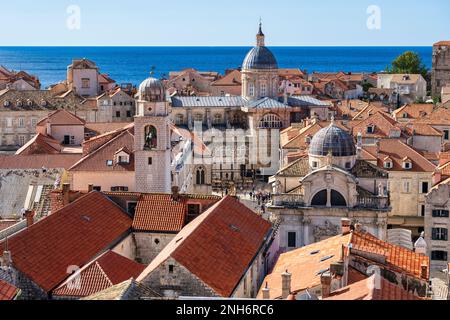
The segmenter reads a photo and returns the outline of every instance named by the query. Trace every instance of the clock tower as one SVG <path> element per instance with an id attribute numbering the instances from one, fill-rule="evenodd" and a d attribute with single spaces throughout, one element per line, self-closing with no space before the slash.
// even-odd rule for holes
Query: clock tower
<path id="1" fill-rule="evenodd" d="M 171 193 L 171 150 L 170 107 L 165 97 L 165 90 L 161 81 L 157 79 L 150 77 L 140 84 L 137 95 L 136 106 L 136 115 L 134 119 L 135 151 L 135 183 L 137 192 L 152 193 Z"/>

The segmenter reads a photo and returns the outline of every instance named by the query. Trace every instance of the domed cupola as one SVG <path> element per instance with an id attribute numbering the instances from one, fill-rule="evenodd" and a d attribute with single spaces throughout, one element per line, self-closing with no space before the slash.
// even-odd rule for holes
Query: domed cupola
<path id="1" fill-rule="evenodd" d="M 151 102 L 155 102 L 164 101 L 165 97 L 165 91 L 163 83 L 158 79 L 151 77 L 149 77 L 140 84 L 138 92 L 138 99 Z"/>
<path id="2" fill-rule="evenodd" d="M 259 30 L 256 36 L 257 45 L 249 51 L 244 60 L 242 66 L 242 96 L 249 100 L 256 100 L 267 97 L 274 98 L 278 95 L 278 64 L 274 55 L 265 45 L 265 36 L 262 30 L 262 25 L 260 22 Z"/>
<path id="3" fill-rule="evenodd" d="M 337 165 L 348 170 L 354 166 L 356 159 L 356 146 L 353 137 L 347 132 L 335 125 L 334 120 L 330 125 L 318 131 L 311 140 L 309 151 L 310 164 L 313 169 L 317 169 L 327 164 L 331 160 L 332 164 Z M 328 160 L 329 156 L 332 159 Z"/>

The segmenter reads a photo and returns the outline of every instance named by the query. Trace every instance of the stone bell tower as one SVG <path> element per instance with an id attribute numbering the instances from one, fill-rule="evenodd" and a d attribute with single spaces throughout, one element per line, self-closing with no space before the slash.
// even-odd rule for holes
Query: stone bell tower
<path id="1" fill-rule="evenodd" d="M 137 192 L 154 193 L 152 192 L 171 193 L 171 166 L 170 115 L 170 107 L 165 98 L 165 90 L 161 81 L 157 79 L 150 77 L 141 84 L 137 95 L 136 108 L 137 113 L 134 119 L 135 129 L 135 187 Z"/>

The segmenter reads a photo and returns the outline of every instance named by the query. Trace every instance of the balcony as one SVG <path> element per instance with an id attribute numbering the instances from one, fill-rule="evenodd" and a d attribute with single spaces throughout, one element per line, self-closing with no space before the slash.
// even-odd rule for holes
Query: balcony
<path id="1" fill-rule="evenodd" d="M 357 207 L 359 208 L 366 209 L 385 210 L 389 208 L 389 196 L 358 196 L 357 199 Z"/>
<path id="2" fill-rule="evenodd" d="M 304 197 L 302 194 L 277 194 L 273 196 L 273 200 L 272 204 L 275 206 L 284 207 L 301 207 L 305 206 Z"/>

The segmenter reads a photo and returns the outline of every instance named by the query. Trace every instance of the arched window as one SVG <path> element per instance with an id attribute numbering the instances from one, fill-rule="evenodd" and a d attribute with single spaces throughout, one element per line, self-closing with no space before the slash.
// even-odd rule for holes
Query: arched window
<path id="1" fill-rule="evenodd" d="M 327 190 L 323 190 L 319 192 L 313 197 L 311 204 L 313 206 L 326 206 L 327 204 Z"/>
<path id="2" fill-rule="evenodd" d="M 275 114 L 267 114 L 263 116 L 264 117 L 260 120 L 259 127 L 262 128 L 269 128 L 267 129 L 276 128 L 281 128 L 282 126 L 282 122 L 279 117 Z"/>
<path id="3" fill-rule="evenodd" d="M 253 82 L 249 83 L 249 96 L 254 96 L 255 87 Z"/>
<path id="4" fill-rule="evenodd" d="M 205 183 L 205 169 L 202 167 L 198 167 L 196 173 L 196 184 L 199 185 L 204 185 Z"/>
<path id="5" fill-rule="evenodd" d="M 346 207 L 347 205 L 346 201 L 342 194 L 339 192 L 335 190 L 331 190 L 331 206 L 337 206 Z"/>
<path id="6" fill-rule="evenodd" d="M 149 150 L 157 148 L 157 131 L 155 127 L 151 125 L 145 127 L 145 131 L 144 142 L 145 140 L 144 149 L 145 149 Z"/>
<path id="7" fill-rule="evenodd" d="M 267 84 L 265 83 L 261 83 L 260 88 L 260 96 L 265 97 L 267 94 Z"/>
<path id="8" fill-rule="evenodd" d="M 222 122 L 222 115 L 220 114 L 215 114 L 214 117 L 213 123 L 217 125 L 217 124 L 221 124 Z"/>

